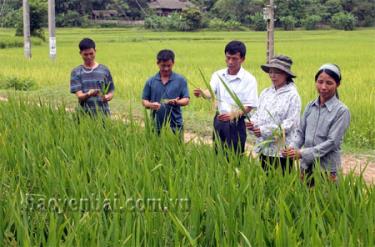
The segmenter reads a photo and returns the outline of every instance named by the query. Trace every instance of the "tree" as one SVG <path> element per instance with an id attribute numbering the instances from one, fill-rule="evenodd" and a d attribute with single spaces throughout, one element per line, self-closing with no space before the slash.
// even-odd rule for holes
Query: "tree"
<path id="1" fill-rule="evenodd" d="M 203 16 L 199 9 L 195 8 L 189 8 L 189 9 L 183 12 L 182 16 L 190 30 L 195 30 L 200 28 L 202 24 Z"/>
<path id="2" fill-rule="evenodd" d="M 334 28 L 346 30 L 354 30 L 355 24 L 356 24 L 356 20 L 355 16 L 350 13 L 341 12 L 334 15 L 331 20 L 332 25 Z"/>
<path id="3" fill-rule="evenodd" d="M 263 17 L 263 15 L 260 11 L 253 16 L 250 17 L 251 21 L 251 23 L 255 31 L 265 31 L 267 28 L 267 24 Z"/>
<path id="4" fill-rule="evenodd" d="M 258 12 L 261 12 L 264 6 L 263 0 L 218 0 L 213 7 L 212 11 L 217 18 L 227 21 L 232 20 L 238 21 L 242 23 L 249 23 L 249 17 L 253 15 Z"/>
<path id="5" fill-rule="evenodd" d="M 318 15 L 312 15 L 307 17 L 303 20 L 303 24 L 305 28 L 305 29 L 309 30 L 313 30 L 317 29 L 318 24 L 321 22 L 322 18 Z"/>
<path id="6" fill-rule="evenodd" d="M 45 40 L 44 32 L 42 27 L 46 27 L 47 23 L 48 12 L 47 9 L 47 1 L 43 0 L 44 1 L 36 0 L 31 0 L 30 2 L 29 0 L 30 10 L 30 32 L 32 36 L 35 36 Z M 22 15 L 20 14 L 20 18 L 17 22 L 16 27 L 16 35 L 18 36 L 22 36 L 23 34 L 23 24 Z M 18 9 L 21 13 L 22 9 L 22 8 Z"/>
<path id="7" fill-rule="evenodd" d="M 284 17 L 281 17 L 280 19 L 282 26 L 284 30 L 292 30 L 294 29 L 297 22 L 297 20 L 292 16 L 288 16 Z"/>

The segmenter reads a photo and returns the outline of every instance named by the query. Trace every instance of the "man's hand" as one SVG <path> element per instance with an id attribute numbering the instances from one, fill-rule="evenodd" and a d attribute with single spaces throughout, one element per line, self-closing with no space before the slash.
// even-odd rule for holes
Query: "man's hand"
<path id="1" fill-rule="evenodd" d="M 205 99 L 210 99 L 212 97 L 209 91 L 210 90 L 203 90 L 200 88 L 196 88 L 198 89 L 194 89 L 194 95 L 197 97 L 203 97 Z"/>
<path id="2" fill-rule="evenodd" d="M 246 127 L 248 130 L 253 131 L 254 129 L 254 123 L 251 121 L 247 121 L 249 122 L 245 122 Z"/>
<path id="3" fill-rule="evenodd" d="M 112 100 L 113 96 L 112 94 L 106 94 L 108 95 L 104 95 L 102 99 L 103 99 L 104 102 L 108 102 Z"/>
<path id="4" fill-rule="evenodd" d="M 282 150 L 282 154 L 284 157 L 288 157 L 296 159 L 300 159 L 301 157 L 301 151 L 298 149 L 292 148 L 290 147 Z"/>
<path id="5" fill-rule="evenodd" d="M 99 94 L 99 90 L 97 89 L 91 89 L 87 92 L 87 96 L 90 97 L 94 97 L 98 95 Z"/>
<path id="6" fill-rule="evenodd" d="M 203 89 L 198 88 L 196 89 L 194 89 L 194 95 L 197 97 L 203 97 L 204 93 L 202 90 Z"/>
<path id="7" fill-rule="evenodd" d="M 178 96 L 177 98 L 168 100 L 166 103 L 167 104 L 177 106 L 178 104 L 178 100 L 180 99 Z"/>
<path id="8" fill-rule="evenodd" d="M 148 107 L 152 110 L 156 110 L 156 111 L 160 109 L 161 105 L 161 104 L 157 102 L 153 102 L 149 104 Z"/>
<path id="9" fill-rule="evenodd" d="M 222 114 L 218 115 L 218 120 L 221 121 L 226 122 L 234 120 L 232 119 L 232 115 L 228 113 L 224 113 L 226 114 Z"/>

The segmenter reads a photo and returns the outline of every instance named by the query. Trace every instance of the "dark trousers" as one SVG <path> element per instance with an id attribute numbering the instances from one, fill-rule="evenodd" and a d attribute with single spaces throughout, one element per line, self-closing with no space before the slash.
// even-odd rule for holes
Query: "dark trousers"
<path id="1" fill-rule="evenodd" d="M 215 148 L 217 152 L 216 142 L 215 141 L 217 137 L 220 140 L 221 146 L 227 148 L 232 149 L 238 154 L 243 154 L 245 150 L 246 134 L 246 128 L 245 123 L 243 117 L 235 121 L 227 122 L 219 121 L 216 114 L 214 121 L 214 130 L 213 139 L 215 143 Z"/>
<path id="2" fill-rule="evenodd" d="M 280 165 L 282 170 L 283 175 L 284 175 L 286 171 L 291 172 L 293 168 L 293 160 L 282 157 L 278 157 L 266 156 L 262 154 L 261 153 L 260 158 L 261 164 L 264 171 L 268 172 L 272 167 L 275 169 L 277 169 Z"/>
<path id="3" fill-rule="evenodd" d="M 310 187 L 314 187 L 315 185 L 314 172 L 315 164 L 311 164 L 307 169 L 303 170 L 301 170 L 301 172 L 300 176 L 301 180 L 305 180 L 306 178 L 307 185 Z M 337 182 L 337 173 L 335 172 L 328 172 L 322 171 L 321 175 L 322 175 L 323 178 L 327 178 L 331 181 L 335 183 Z"/>

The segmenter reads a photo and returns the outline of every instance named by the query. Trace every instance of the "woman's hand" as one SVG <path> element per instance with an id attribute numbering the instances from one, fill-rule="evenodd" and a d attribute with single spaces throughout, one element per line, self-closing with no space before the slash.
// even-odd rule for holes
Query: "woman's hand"
<path id="1" fill-rule="evenodd" d="M 298 149 L 292 148 L 290 147 L 282 150 L 282 154 L 285 158 L 286 157 L 297 159 L 300 159 L 301 157 L 301 151 Z"/>
<path id="2" fill-rule="evenodd" d="M 253 131 L 256 137 L 259 137 L 257 138 L 261 137 L 261 132 L 260 128 L 255 128 L 254 126 Z"/>

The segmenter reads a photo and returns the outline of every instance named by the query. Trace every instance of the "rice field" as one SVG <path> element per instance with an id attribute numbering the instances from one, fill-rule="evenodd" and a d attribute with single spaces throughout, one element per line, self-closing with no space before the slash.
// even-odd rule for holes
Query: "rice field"
<path id="1" fill-rule="evenodd" d="M 373 246 L 375 242 L 375 187 L 366 184 L 362 178 L 351 174 L 341 178 L 337 186 L 316 174 L 316 185 L 313 190 L 300 181 L 297 170 L 283 177 L 280 171 L 273 171 L 266 175 L 253 158 L 229 156 L 229 162 L 222 153 L 216 154 L 212 147 L 198 143 L 181 144 L 177 137 L 167 132 L 158 137 L 150 131 L 148 122 L 144 128 L 134 121 L 125 124 L 121 121 L 85 118 L 72 113 L 66 113 L 64 104 L 57 108 L 41 101 L 38 105 L 29 103 L 20 98 L 1 104 L 0 147 L 1 164 L 0 181 L 0 245 L 9 246 L 327 246 Z"/>
<path id="2" fill-rule="evenodd" d="M 259 67 L 265 60 L 265 33 L 253 32 L 212 32 L 178 33 L 143 32 L 130 29 L 58 29 L 58 59 L 54 62 L 49 60 L 47 43 L 33 47 L 33 57 L 31 61 L 24 60 L 22 48 L 0 49 L 0 84 L 11 77 L 33 81 L 37 84 L 29 91 L 23 92 L 0 89 L 0 96 L 8 97 L 9 101 L 0 104 L 0 246 L 375 246 L 375 187 L 352 173 L 346 176 L 340 176 L 338 184 L 333 184 L 316 173 L 316 185 L 312 190 L 300 181 L 297 170 L 283 177 L 280 171 L 273 171 L 266 175 L 252 157 L 237 157 L 230 154 L 228 160 L 223 153 L 215 154 L 212 146 L 197 142 L 181 143 L 177 137 L 166 131 L 158 138 L 151 132 L 149 119 L 140 105 L 141 92 L 146 79 L 157 72 L 155 57 L 158 50 L 165 48 L 173 49 L 176 54 L 175 71 L 186 76 L 191 83 L 203 86 L 199 69 L 208 77 L 212 72 L 225 66 L 223 50 L 226 43 L 233 39 L 244 40 L 249 51 L 244 66 L 258 78 L 259 91 L 271 83 Z M 276 53 L 290 55 L 294 61 L 293 70 L 298 76 L 296 82 L 304 105 L 316 96 L 313 76 L 321 64 L 331 62 L 341 65 L 343 80 L 339 89 L 340 97 L 351 110 L 352 122 L 345 139 L 345 148 L 375 149 L 374 121 L 375 94 L 375 30 L 365 29 L 353 32 L 333 31 L 314 31 L 276 32 Z M 116 84 L 116 94 L 111 106 L 114 114 L 126 115 L 127 121 L 86 118 L 65 110 L 76 107 L 76 98 L 69 94 L 69 80 L 71 68 L 81 63 L 77 45 L 82 37 L 91 37 L 97 41 L 97 60 L 110 68 Z M 210 136 L 213 114 L 210 103 L 193 98 L 190 105 L 184 109 L 185 125 L 188 131 Z M 0 29 L 0 39 L 11 36 L 12 30 Z"/>
<path id="3" fill-rule="evenodd" d="M 265 61 L 265 32 L 212 32 L 178 33 L 145 32 L 128 29 L 59 29 L 57 33 L 58 57 L 56 62 L 51 62 L 48 57 L 48 44 L 34 46 L 32 61 L 25 61 L 22 48 L 0 49 L 0 60 L 4 61 L 0 67 L 0 77 L 14 76 L 33 79 L 38 85 L 37 89 L 26 94 L 64 102 L 71 106 L 76 104 L 75 96 L 69 94 L 70 70 L 82 62 L 78 52 L 78 43 L 84 37 L 92 37 L 97 43 L 97 60 L 109 67 L 115 80 L 116 90 L 115 98 L 111 105 L 115 113 L 129 112 L 130 105 L 135 115 L 143 116 L 140 101 L 141 94 L 145 81 L 157 72 L 155 57 L 159 50 L 165 48 L 173 49 L 176 54 L 175 71 L 184 75 L 192 84 L 204 87 L 199 71 L 199 67 L 209 79 L 212 72 L 225 66 L 223 51 L 225 45 L 229 40 L 238 39 L 246 43 L 248 52 L 244 67 L 256 76 L 259 92 L 270 84 L 269 77 L 259 68 Z M 276 53 L 288 55 L 293 58 L 294 64 L 292 69 L 298 77 L 296 83 L 304 105 L 317 96 L 314 84 L 314 76 L 318 68 L 324 63 L 330 62 L 338 64 L 342 68 L 343 80 L 339 90 L 341 99 L 350 109 L 352 116 L 352 123 L 345 140 L 345 146 L 356 148 L 375 149 L 375 132 L 373 127 L 375 103 L 375 33 L 375 29 L 365 29 L 353 32 L 337 31 L 312 31 L 276 32 Z M 188 107 L 184 107 L 185 125 L 189 131 L 209 136 L 211 132 L 212 112 L 208 103 L 200 99 L 193 99 Z M 13 30 L 0 29 L 0 38 L 13 35 Z M 0 91 L 3 96 L 9 91 Z M 194 87 L 190 85 L 191 93 Z"/>

